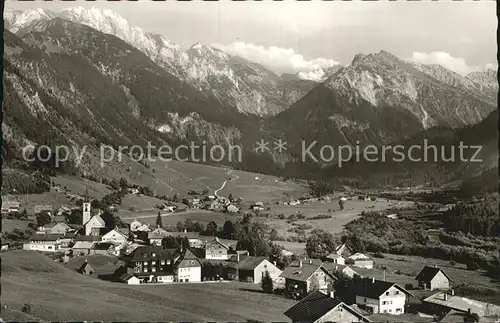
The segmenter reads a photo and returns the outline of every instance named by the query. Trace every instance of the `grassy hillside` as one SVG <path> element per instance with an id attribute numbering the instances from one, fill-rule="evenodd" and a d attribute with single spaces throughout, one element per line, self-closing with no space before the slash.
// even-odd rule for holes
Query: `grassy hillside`
<path id="1" fill-rule="evenodd" d="M 114 320 L 161 321 L 204 321 L 213 320 L 244 321 L 248 320 L 271 321 L 289 321 L 282 313 L 295 302 L 278 296 L 264 295 L 259 292 L 240 290 L 246 288 L 259 290 L 261 287 L 238 283 L 208 283 L 177 285 L 132 286 L 101 281 L 95 278 L 83 276 L 35 252 L 19 251 L 2 253 L 2 305 L 7 305 L 9 309 L 20 310 L 25 302 L 32 305 L 31 315 L 43 320 L 61 321 L 96 320 L 110 321 Z M 6 321 L 16 319 L 10 311 L 2 314 L 2 318 Z"/>

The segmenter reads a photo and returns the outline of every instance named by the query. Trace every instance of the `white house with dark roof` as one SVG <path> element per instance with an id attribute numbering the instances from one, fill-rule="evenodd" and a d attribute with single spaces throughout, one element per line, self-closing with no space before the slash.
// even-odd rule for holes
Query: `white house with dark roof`
<path id="1" fill-rule="evenodd" d="M 407 297 L 412 296 L 407 290 L 395 283 L 377 280 L 373 278 L 366 278 L 357 282 L 357 283 L 353 288 L 353 293 L 355 294 L 356 304 L 374 314 L 384 314 L 399 315 L 404 314 L 407 301 Z"/>
<path id="2" fill-rule="evenodd" d="M 345 258 L 341 255 L 336 253 L 332 253 L 326 257 L 326 261 L 334 263 L 334 264 L 345 265 Z"/>
<path id="3" fill-rule="evenodd" d="M 101 239 L 104 242 L 111 242 L 119 244 L 124 243 L 127 241 L 128 237 L 128 233 L 125 233 L 122 229 L 118 229 L 116 228 L 111 230 L 102 236 Z"/>
<path id="4" fill-rule="evenodd" d="M 432 290 L 441 289 L 449 289 L 451 280 L 447 274 L 443 270 L 436 266 L 425 266 L 414 279 L 418 281 L 418 286 L 424 289 Z"/>
<path id="5" fill-rule="evenodd" d="M 368 318 L 363 315 L 359 310 L 352 307 L 333 297 L 335 295 L 326 295 L 320 291 L 315 291 L 305 297 L 284 313 L 288 317 L 295 323 L 321 323 L 325 322 L 348 323 L 372 322 Z"/>
<path id="6" fill-rule="evenodd" d="M 348 257 L 353 263 L 353 266 L 356 267 L 364 268 L 368 269 L 372 269 L 374 265 L 374 263 L 372 259 L 364 254 L 360 253 L 356 253 Z"/>
<path id="7" fill-rule="evenodd" d="M 313 290 L 326 291 L 330 282 L 334 281 L 334 277 L 327 269 L 322 266 L 322 262 L 317 259 L 304 259 L 292 262 L 282 273 L 280 277 L 285 279 L 285 289 L 287 294 L 294 297 L 303 297 Z"/>
<path id="8" fill-rule="evenodd" d="M 225 260 L 229 260 L 234 253 L 235 255 L 238 242 L 237 240 L 231 240 L 221 239 L 215 236 L 215 238 L 207 242 L 205 246 L 205 259 Z"/>
<path id="9" fill-rule="evenodd" d="M 61 244 L 61 238 L 64 236 L 60 234 L 33 234 L 30 238 L 28 243 L 23 244 L 23 250 L 29 250 L 47 252 L 55 252 L 59 251 Z"/>

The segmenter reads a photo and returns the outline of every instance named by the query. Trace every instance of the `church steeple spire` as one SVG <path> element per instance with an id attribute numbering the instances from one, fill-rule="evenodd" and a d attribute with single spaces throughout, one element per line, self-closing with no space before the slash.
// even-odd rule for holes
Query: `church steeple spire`
<path id="1" fill-rule="evenodd" d="M 84 202 L 89 202 L 88 188 L 86 187 L 85 195 L 84 198 Z"/>

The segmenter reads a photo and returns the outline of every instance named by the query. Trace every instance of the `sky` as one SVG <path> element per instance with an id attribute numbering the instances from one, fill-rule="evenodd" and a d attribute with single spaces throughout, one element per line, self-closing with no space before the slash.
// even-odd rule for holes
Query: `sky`
<path id="1" fill-rule="evenodd" d="M 132 2 L 117 1 L 71 2 L 56 1 L 38 2 L 26 2 L 6 0 L 5 9 L 20 10 L 36 7 L 56 11 L 72 6 L 95 7 L 111 9 L 147 32 L 162 34 L 186 49 L 197 42 L 227 50 L 225 51 L 262 64 L 279 72 L 306 72 L 336 64 L 349 65 L 355 54 L 378 52 L 383 49 L 401 58 L 429 64 L 440 64 L 461 74 L 489 67 L 496 67 L 496 37 L 497 21 L 495 0 L 471 1 L 393 1 L 387 2 L 333 1 L 231 2 L 227 1 L 213 2 L 194 1 L 190 2 L 167 1 L 163 2 L 144 1 Z"/>

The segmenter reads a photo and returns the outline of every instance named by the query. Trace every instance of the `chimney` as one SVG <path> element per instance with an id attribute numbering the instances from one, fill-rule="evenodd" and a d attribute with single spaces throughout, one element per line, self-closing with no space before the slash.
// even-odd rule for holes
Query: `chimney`
<path id="1" fill-rule="evenodd" d="M 312 264 L 312 259 L 309 259 L 309 264 Z"/>
<path id="2" fill-rule="evenodd" d="M 375 279 L 376 278 L 372 277 L 372 283 L 375 283 Z"/>
<path id="3" fill-rule="evenodd" d="M 471 312 L 471 309 L 469 307 L 468 309 L 468 313 L 470 316 Z"/>
<path id="4" fill-rule="evenodd" d="M 237 253 L 237 261 L 239 264 L 240 258 L 240 253 Z"/>
<path id="5" fill-rule="evenodd" d="M 454 296 L 455 294 L 455 293 L 454 289 L 451 289 L 451 296 Z"/>
<path id="6" fill-rule="evenodd" d="M 299 267 L 302 267 L 302 260 L 299 260 Z"/>
<path id="7" fill-rule="evenodd" d="M 273 265 L 276 267 L 277 266 L 277 262 L 275 261 L 273 261 Z"/>
<path id="8" fill-rule="evenodd" d="M 437 264 L 434 264 L 434 268 L 437 268 L 438 267 Z"/>
<path id="9" fill-rule="evenodd" d="M 383 281 L 386 282 L 386 271 L 384 268 L 383 273 Z"/>
<path id="10" fill-rule="evenodd" d="M 188 232 L 187 231 L 186 227 L 184 230 L 184 233 Z"/>
<path id="11" fill-rule="evenodd" d="M 447 301 L 448 297 L 447 293 L 443 293 L 443 297 L 444 301 Z"/>
<path id="12" fill-rule="evenodd" d="M 334 291 L 330 291 L 329 294 L 330 298 L 335 298 L 334 295 Z"/>

